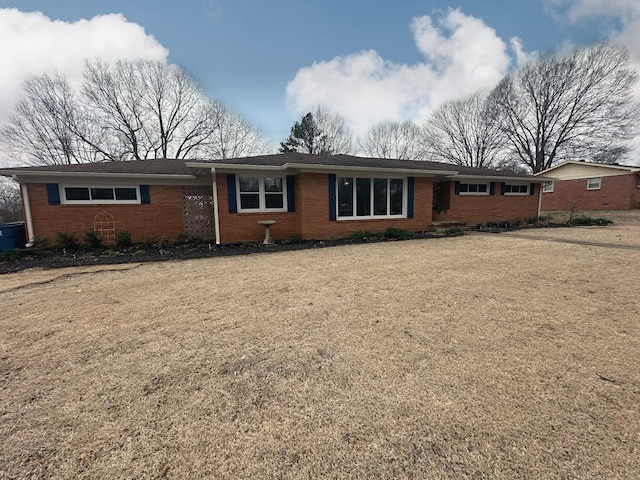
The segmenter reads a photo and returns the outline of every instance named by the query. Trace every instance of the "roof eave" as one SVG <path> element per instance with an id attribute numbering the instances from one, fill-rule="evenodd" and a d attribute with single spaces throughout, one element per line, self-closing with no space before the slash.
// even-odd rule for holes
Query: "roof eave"
<path id="1" fill-rule="evenodd" d="M 14 170 L 2 170 L 0 174 L 8 177 L 19 178 L 59 177 L 82 178 L 98 178 L 121 177 L 136 178 L 143 179 L 147 178 L 158 179 L 173 179 L 177 180 L 184 179 L 196 179 L 197 175 L 187 174 L 159 174 L 155 173 L 151 174 L 139 173 L 113 172 L 108 173 L 104 172 L 72 172 L 50 171 L 36 171 Z"/>

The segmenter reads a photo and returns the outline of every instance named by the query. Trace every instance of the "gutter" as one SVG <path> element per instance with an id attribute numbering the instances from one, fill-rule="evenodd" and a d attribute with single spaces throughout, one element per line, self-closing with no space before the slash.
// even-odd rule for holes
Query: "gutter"
<path id="1" fill-rule="evenodd" d="M 314 164 L 286 163 L 282 165 L 266 165 L 230 164 L 216 163 L 216 167 L 211 167 L 211 163 L 187 162 L 186 166 L 192 168 L 217 168 L 218 170 L 241 171 L 277 171 L 294 170 L 310 172 L 340 171 L 349 172 L 391 172 L 405 174 L 428 176 L 453 176 L 457 175 L 457 171 L 411 169 L 407 168 L 369 167 Z"/>
<path id="2" fill-rule="evenodd" d="M 217 187 L 216 172 L 215 167 L 212 167 L 211 169 L 213 196 L 214 221 L 215 237 L 215 241 L 216 245 L 220 245 L 221 242 L 220 237 L 219 212 L 218 199 L 218 192 Z"/>
<path id="3" fill-rule="evenodd" d="M 34 234 L 32 217 L 30 209 L 30 203 L 27 186 L 26 184 L 21 184 L 22 195 L 24 212 L 28 230 L 29 240 L 25 247 L 29 248 L 33 246 L 35 242 L 35 236 Z M 17 181 L 14 175 L 13 179 Z"/>

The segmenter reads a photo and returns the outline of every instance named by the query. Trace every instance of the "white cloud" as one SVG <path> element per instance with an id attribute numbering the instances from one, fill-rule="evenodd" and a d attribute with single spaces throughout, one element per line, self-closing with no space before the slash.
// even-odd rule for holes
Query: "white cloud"
<path id="1" fill-rule="evenodd" d="M 104 15 L 71 23 L 51 19 L 39 12 L 22 12 L 16 9 L 0 9 L 0 43 L 3 47 L 0 51 L 0 78 L 0 125 L 5 123 L 21 95 L 21 85 L 28 76 L 57 71 L 65 75 L 73 85 L 81 81 L 81 72 L 85 58 L 99 57 L 105 61 L 113 61 L 117 59 L 127 59 L 132 60 L 144 58 L 166 61 L 169 52 L 156 39 L 146 33 L 140 25 L 127 21 L 125 17 L 119 14 Z"/>
<path id="2" fill-rule="evenodd" d="M 568 14 L 570 20 L 575 21 L 583 17 L 601 16 L 614 17 L 624 17 L 640 13 L 640 3 L 636 0 L 577 0 L 568 2 L 569 9 Z"/>
<path id="3" fill-rule="evenodd" d="M 289 108 L 297 113 L 304 113 L 320 103 L 343 116 L 351 128 L 358 134 L 362 134 L 371 126 L 382 121 L 423 121 L 432 109 L 447 100 L 468 95 L 479 89 L 492 87 L 509 71 L 514 55 L 519 62 L 527 58 L 518 39 L 511 39 L 511 49 L 494 31 L 481 20 L 464 14 L 458 9 L 450 9 L 445 16 L 434 21 L 430 16 L 416 17 L 410 26 L 417 47 L 425 60 L 412 65 L 396 64 L 385 60 L 374 50 L 342 56 L 301 68 L 287 86 L 287 100 Z"/>

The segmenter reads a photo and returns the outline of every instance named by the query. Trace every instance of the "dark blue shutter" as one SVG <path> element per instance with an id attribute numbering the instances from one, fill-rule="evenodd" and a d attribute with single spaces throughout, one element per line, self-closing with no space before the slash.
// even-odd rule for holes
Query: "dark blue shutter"
<path id="1" fill-rule="evenodd" d="M 455 191 L 455 195 L 459 195 L 460 193 L 460 183 L 459 181 L 455 181 L 454 184 Z"/>
<path id="2" fill-rule="evenodd" d="M 141 204 L 150 204 L 150 198 L 149 185 L 140 185 L 139 188 L 140 188 Z"/>
<path id="3" fill-rule="evenodd" d="M 407 218 L 413 218 L 414 214 L 414 199 L 415 177 L 408 177 L 408 192 L 407 196 L 408 200 L 407 211 Z"/>
<path id="4" fill-rule="evenodd" d="M 229 213 L 237 213 L 236 185 L 236 178 L 235 174 L 227 174 L 227 185 L 228 195 Z"/>
<path id="5" fill-rule="evenodd" d="M 328 177 L 329 186 L 328 184 L 329 206 L 329 221 L 336 221 L 336 174 L 329 174 Z"/>
<path id="6" fill-rule="evenodd" d="M 58 184 L 50 183 L 46 183 L 46 187 L 49 205 L 60 205 L 60 195 L 59 191 Z"/>
<path id="7" fill-rule="evenodd" d="M 291 175 L 286 175 L 287 195 L 287 208 L 288 212 L 295 212 L 295 176 Z"/>
<path id="8" fill-rule="evenodd" d="M 534 195 L 535 191 L 536 184 L 535 183 L 531 183 L 530 186 L 530 195 Z"/>
<path id="9" fill-rule="evenodd" d="M 495 195 L 495 182 L 490 182 L 490 195 Z"/>
<path id="10" fill-rule="evenodd" d="M 506 183 L 504 182 L 502 182 L 501 187 L 501 195 L 505 195 L 506 191 Z"/>

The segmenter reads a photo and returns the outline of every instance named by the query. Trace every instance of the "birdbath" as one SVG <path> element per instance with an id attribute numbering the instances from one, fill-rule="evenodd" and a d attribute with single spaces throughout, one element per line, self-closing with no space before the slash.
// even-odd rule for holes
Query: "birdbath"
<path id="1" fill-rule="evenodd" d="M 276 221 L 274 220 L 261 220 L 256 223 L 265 227 L 265 237 L 263 243 L 265 245 L 271 244 L 270 227 L 272 225 L 276 223 Z"/>

